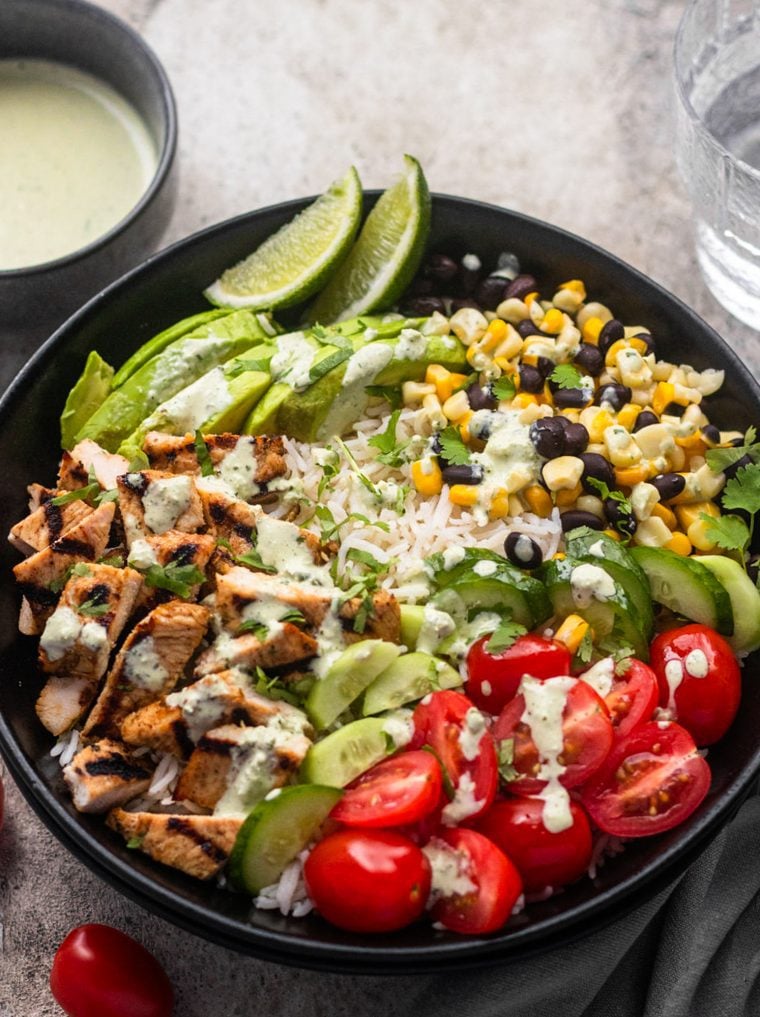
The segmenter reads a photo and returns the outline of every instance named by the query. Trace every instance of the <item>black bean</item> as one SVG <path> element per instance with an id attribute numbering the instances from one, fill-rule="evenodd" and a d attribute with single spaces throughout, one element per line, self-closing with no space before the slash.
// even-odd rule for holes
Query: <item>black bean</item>
<path id="1" fill-rule="evenodd" d="M 555 367 L 555 363 L 547 357 L 541 356 L 537 358 L 536 367 L 539 371 L 545 380 L 553 371 Z"/>
<path id="2" fill-rule="evenodd" d="M 412 298 L 405 304 L 405 308 L 410 317 L 427 317 L 437 312 L 445 315 L 445 306 L 444 302 L 441 298 L 434 296 L 418 296 Z"/>
<path id="3" fill-rule="evenodd" d="M 532 336 L 546 336 L 547 334 L 542 332 L 540 328 L 533 323 L 532 319 L 528 317 L 517 323 L 516 328 L 520 336 L 524 339 L 526 339 Z"/>
<path id="4" fill-rule="evenodd" d="M 477 310 L 481 310 L 480 305 L 474 300 L 468 297 L 462 298 L 454 298 L 451 302 L 451 312 L 452 314 L 458 310 L 465 308 L 472 308 Z"/>
<path id="5" fill-rule="evenodd" d="M 412 281 L 407 291 L 407 298 L 414 296 L 426 296 L 434 294 L 434 281 L 418 274 Z"/>
<path id="6" fill-rule="evenodd" d="M 625 332 L 624 327 L 620 321 L 613 318 L 606 322 L 599 333 L 598 342 L 598 347 L 604 355 L 611 345 L 615 342 L 625 337 Z"/>
<path id="7" fill-rule="evenodd" d="M 732 478 L 736 475 L 737 471 L 751 464 L 753 459 L 749 455 L 745 454 L 734 463 L 724 468 L 723 472 L 728 479 Z"/>
<path id="8" fill-rule="evenodd" d="M 664 408 L 663 415 L 680 417 L 684 414 L 686 407 L 676 402 L 671 402 Z"/>
<path id="9" fill-rule="evenodd" d="M 604 368 L 604 359 L 602 354 L 596 346 L 588 343 L 582 343 L 574 359 L 574 363 L 585 373 L 592 377 L 596 377 L 600 375 Z"/>
<path id="10" fill-rule="evenodd" d="M 481 483 L 483 478 L 483 471 L 481 466 L 465 464 L 463 465 L 453 465 L 445 467 L 442 472 L 444 482 L 450 485 L 458 484 L 471 485 L 476 485 Z"/>
<path id="11" fill-rule="evenodd" d="M 523 299 L 526 295 L 537 290 L 537 285 L 536 280 L 532 275 L 526 274 L 520 274 L 510 282 L 506 290 L 505 299 L 514 298 Z"/>
<path id="12" fill-rule="evenodd" d="M 630 387 L 619 383 L 609 383 L 600 387 L 597 392 L 594 400 L 597 405 L 601 405 L 603 401 L 609 404 L 617 413 L 627 403 L 632 399 L 632 391 Z"/>
<path id="13" fill-rule="evenodd" d="M 423 273 L 426 277 L 443 282 L 447 282 L 453 280 L 456 276 L 458 272 L 458 264 L 446 255 L 442 254 L 433 254 L 424 267 Z"/>
<path id="14" fill-rule="evenodd" d="M 589 512 L 578 510 L 571 510 L 561 514 L 560 519 L 563 532 L 567 532 L 578 527 L 588 527 L 595 530 L 602 530 L 606 527 L 604 521 L 594 514 Z"/>
<path id="15" fill-rule="evenodd" d="M 490 275 L 481 281 L 478 285 L 475 291 L 475 299 L 486 309 L 493 310 L 502 302 L 508 284 L 508 280 L 502 276 L 496 275 Z"/>
<path id="16" fill-rule="evenodd" d="M 584 470 L 581 481 L 584 489 L 587 493 L 598 495 L 598 489 L 588 482 L 590 478 L 603 482 L 612 489 L 615 482 L 613 466 L 602 454 L 584 452 L 578 457 L 584 462 Z"/>
<path id="17" fill-rule="evenodd" d="M 745 442 L 744 436 L 740 436 L 732 439 L 729 444 L 733 447 L 741 447 Z"/>
<path id="18" fill-rule="evenodd" d="M 685 477 L 678 473 L 673 472 L 655 475 L 649 482 L 657 489 L 661 502 L 666 502 L 676 497 L 684 490 L 685 484 Z"/>
<path id="19" fill-rule="evenodd" d="M 565 454 L 569 455 L 578 456 L 586 450 L 589 440 L 589 435 L 585 426 L 580 423 L 576 423 L 568 421 L 563 417 L 557 418 L 567 422 L 564 424 L 565 444 Z"/>
<path id="20" fill-rule="evenodd" d="M 498 400 L 494 396 L 490 386 L 482 386 L 475 382 L 466 389 L 467 395 L 471 408 L 476 411 L 485 409 L 490 410 L 495 409 L 498 404 Z"/>
<path id="21" fill-rule="evenodd" d="M 540 418 L 530 425 L 529 436 L 538 454 L 547 459 L 553 459 L 565 454 L 565 430 L 559 417 L 550 417 L 546 418 Z"/>
<path id="22" fill-rule="evenodd" d="M 505 554 L 511 564 L 519 568 L 528 569 L 538 568 L 542 564 L 543 558 L 542 551 L 536 542 L 526 534 L 513 531 L 507 537 L 504 544 Z"/>
<path id="23" fill-rule="evenodd" d="M 522 364 L 519 369 L 520 377 L 520 387 L 522 391 L 535 394 L 543 391 L 544 385 L 544 380 L 539 370 L 535 367 L 526 364 Z"/>
<path id="24" fill-rule="evenodd" d="M 708 424 L 702 428 L 702 435 L 710 445 L 718 445 L 720 442 L 720 431 L 714 424 Z"/>
<path id="25" fill-rule="evenodd" d="M 634 433 L 648 426 L 659 423 L 659 419 L 655 413 L 649 410 L 643 410 L 637 417 L 633 429 Z"/>
<path id="26" fill-rule="evenodd" d="M 656 352 L 654 339 L 650 333 L 639 333 L 634 338 L 638 339 L 646 344 L 646 350 L 644 354 L 645 356 Z"/>
<path id="27" fill-rule="evenodd" d="M 604 511 L 607 519 L 617 531 L 628 536 L 632 536 L 636 532 L 637 526 L 637 521 L 628 507 L 616 499 L 612 498 L 608 498 L 604 500 Z"/>
<path id="28" fill-rule="evenodd" d="M 553 393 L 554 406 L 561 409 L 572 408 L 582 408 L 588 405 L 591 401 L 591 397 L 587 389 L 573 388 L 558 388 Z"/>

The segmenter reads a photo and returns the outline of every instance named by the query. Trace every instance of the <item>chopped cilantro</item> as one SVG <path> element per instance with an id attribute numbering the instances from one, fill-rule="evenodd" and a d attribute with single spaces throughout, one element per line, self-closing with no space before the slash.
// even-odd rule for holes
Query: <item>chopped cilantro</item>
<path id="1" fill-rule="evenodd" d="M 353 352 L 349 345 L 349 349 L 338 349 L 323 359 L 311 365 L 309 373 L 309 379 L 312 383 L 317 381 L 338 366 L 348 360 Z"/>
<path id="2" fill-rule="evenodd" d="M 511 400 L 515 397 L 516 391 L 515 385 L 511 377 L 507 375 L 503 375 L 493 383 L 491 387 L 494 397 L 500 401 L 505 400 Z"/>
<path id="3" fill-rule="evenodd" d="M 456 426 L 452 425 L 447 427 L 438 433 L 438 439 L 441 450 L 440 455 L 450 465 L 467 465 L 470 461 L 470 451 L 463 439 L 459 430 Z"/>
<path id="4" fill-rule="evenodd" d="M 214 468 L 209 451 L 200 429 L 196 429 L 194 445 L 196 454 L 201 471 L 203 477 L 209 476 L 214 474 Z"/>
<path id="5" fill-rule="evenodd" d="M 604 480 L 589 476 L 587 480 L 591 485 L 597 489 L 602 499 L 611 499 L 619 503 L 624 513 L 630 515 L 633 513 L 631 502 L 621 491 L 610 489 Z"/>
<path id="6" fill-rule="evenodd" d="M 263 642 L 267 637 L 268 633 L 268 629 L 266 625 L 260 621 L 252 618 L 243 621 L 236 632 L 237 636 L 250 633 L 256 636 L 256 638 Z"/>
<path id="7" fill-rule="evenodd" d="M 501 739 L 497 744 L 497 750 L 498 770 L 499 774 L 504 781 L 508 783 L 520 778 L 520 774 L 514 766 L 514 738 Z"/>
<path id="8" fill-rule="evenodd" d="M 700 518 L 705 524 L 705 530 L 706 536 L 723 549 L 730 551 L 737 551 L 744 552 L 750 541 L 751 536 L 749 526 L 739 517 L 730 513 L 719 518 L 711 517 L 706 513 L 701 513 Z"/>
<path id="9" fill-rule="evenodd" d="M 51 500 L 51 504 L 55 506 L 62 506 L 78 500 L 89 500 L 97 494 L 100 490 L 99 484 L 89 484 L 84 487 L 69 491 L 55 497 Z"/>
<path id="10" fill-rule="evenodd" d="M 176 562 L 169 562 L 166 566 L 152 565 L 143 575 L 148 586 L 163 589 L 173 593 L 182 599 L 188 599 L 192 593 L 192 587 L 203 582 L 206 575 L 194 564 L 181 565 Z"/>
<path id="11" fill-rule="evenodd" d="M 722 504 L 724 508 L 745 510 L 752 515 L 760 511 L 760 464 L 754 463 L 738 470 L 736 474 L 726 484 L 723 490 Z"/>
<path id="12" fill-rule="evenodd" d="M 98 559 L 98 564 L 102 564 L 110 567 L 119 568 L 123 568 L 125 564 L 125 560 L 124 556 L 118 553 L 115 553 Z"/>
<path id="13" fill-rule="evenodd" d="M 377 461 L 392 467 L 397 467 L 402 465 L 408 460 L 405 454 L 409 441 L 396 442 L 396 430 L 401 411 L 397 409 L 391 415 L 386 430 L 380 434 L 376 435 L 368 440 L 369 445 L 379 450 Z"/>
<path id="14" fill-rule="evenodd" d="M 593 640 L 591 634 L 591 630 L 587 629 L 573 657 L 573 664 L 574 668 L 589 664 L 591 660 L 593 651 Z"/>
<path id="15" fill-rule="evenodd" d="M 282 700 L 293 705 L 299 705 L 299 698 L 286 688 L 278 677 L 269 678 L 265 672 L 258 666 L 255 671 L 257 680 L 254 687 L 256 692 L 271 699 L 278 700 Z"/>
<path id="16" fill-rule="evenodd" d="M 142 846 L 144 840 L 144 836 L 139 836 L 137 835 L 130 838 L 126 843 L 126 847 L 131 850 L 140 849 Z"/>
<path id="17" fill-rule="evenodd" d="M 559 389 L 577 389 L 582 387 L 583 376 L 579 370 L 573 364 L 558 364 L 549 376 L 549 379 L 557 385 Z"/>
<path id="18" fill-rule="evenodd" d="M 760 456 L 760 445 L 757 441 L 757 433 L 755 428 L 750 426 L 745 433 L 743 445 L 726 448 L 709 449 L 706 453 L 706 460 L 711 470 L 717 473 L 722 472 L 746 455 L 756 461 Z"/>
<path id="19" fill-rule="evenodd" d="M 77 612 L 85 616 L 96 617 L 101 617 L 108 613 L 110 609 L 110 604 L 94 597 L 86 600 L 77 607 Z"/>
<path id="20" fill-rule="evenodd" d="M 260 359 L 241 359 L 235 358 L 230 364 L 222 366 L 225 378 L 230 379 L 236 378 L 243 373 L 250 372 L 256 372 L 269 373 L 270 369 L 270 358 Z"/>
<path id="21" fill-rule="evenodd" d="M 497 628 L 488 641 L 485 646 L 486 651 L 492 654 L 496 654 L 502 652 L 510 647 L 518 637 L 526 633 L 527 629 L 523 626 L 513 621 L 509 618 L 504 618 L 499 624 Z"/>

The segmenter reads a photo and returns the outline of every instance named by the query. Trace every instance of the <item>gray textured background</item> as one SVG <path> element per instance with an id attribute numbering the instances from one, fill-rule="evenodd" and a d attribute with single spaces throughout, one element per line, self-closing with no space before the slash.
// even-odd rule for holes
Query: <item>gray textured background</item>
<path id="1" fill-rule="evenodd" d="M 421 159 L 433 190 L 490 200 L 554 222 L 594 241 L 637 266 L 696 308 L 756 368 L 759 362 L 756 334 L 730 320 L 704 289 L 693 257 L 687 206 L 673 163 L 670 75 L 672 37 L 683 3 L 663 0 L 425 0 L 404 4 L 386 0 L 102 0 L 103 6 L 126 19 L 146 37 L 164 63 L 175 88 L 180 114 L 180 201 L 167 243 L 226 217 L 287 198 L 320 191 L 354 161 L 366 186 L 385 186 L 398 169 L 400 154 L 407 150 Z M 47 978 L 55 948 L 73 926 L 89 921 L 104 921 L 137 935 L 164 963 L 178 991 L 177 1017 L 236 1017 L 265 1008 L 269 1015 L 405 1014 L 412 994 L 425 991 L 424 980 L 360 979 L 300 972 L 237 956 L 178 930 L 123 899 L 71 857 L 42 827 L 6 776 L 6 822 L 0 840 L 0 1017 L 49 1017 L 62 1013 L 48 995 Z"/>

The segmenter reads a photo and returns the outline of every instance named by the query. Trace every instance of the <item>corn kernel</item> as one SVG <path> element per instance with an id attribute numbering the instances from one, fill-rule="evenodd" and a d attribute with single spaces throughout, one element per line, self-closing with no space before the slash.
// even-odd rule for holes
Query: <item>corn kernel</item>
<path id="1" fill-rule="evenodd" d="M 692 544 L 686 534 L 679 532 L 675 532 L 672 536 L 671 540 L 664 545 L 667 549 L 671 550 L 680 555 L 687 556 L 692 552 Z"/>
<path id="2" fill-rule="evenodd" d="M 557 334 L 561 331 L 564 324 L 564 315 L 558 308 L 552 308 L 546 312 L 541 324 L 541 330 L 553 335 Z"/>
<path id="3" fill-rule="evenodd" d="M 676 530 L 678 524 L 676 515 L 666 506 L 661 503 L 657 503 L 652 509 L 652 515 L 656 516 L 661 519 L 672 531 Z"/>
<path id="4" fill-rule="evenodd" d="M 619 339 L 610 345 L 605 356 L 605 365 L 608 367 L 612 367 L 616 366 L 616 356 L 622 351 L 630 348 L 629 340 L 623 339 Z"/>
<path id="5" fill-rule="evenodd" d="M 486 370 L 490 365 L 491 359 L 489 355 L 482 350 L 478 343 L 468 346 L 465 354 L 467 362 L 474 370 L 479 371 Z"/>
<path id="6" fill-rule="evenodd" d="M 452 315 L 449 322 L 451 329 L 464 344 L 468 346 L 479 341 L 485 333 L 489 323 L 480 311 L 471 307 L 461 308 Z"/>
<path id="7" fill-rule="evenodd" d="M 553 560 L 563 560 L 566 558 L 566 554 L 563 552 L 556 552 L 552 557 Z"/>
<path id="8" fill-rule="evenodd" d="M 648 353 L 648 347 L 646 342 L 634 336 L 628 340 L 631 346 L 644 357 Z"/>
<path id="9" fill-rule="evenodd" d="M 417 491 L 424 496 L 429 497 L 440 493 L 443 485 L 442 473 L 435 456 L 428 456 L 412 463 L 411 472 L 413 482 Z"/>
<path id="10" fill-rule="evenodd" d="M 661 547 L 671 540 L 672 535 L 671 532 L 662 520 L 655 516 L 651 516 L 650 518 L 639 523 L 634 538 L 635 543 L 642 546 L 657 547 Z"/>
<path id="11" fill-rule="evenodd" d="M 425 411 L 431 426 L 434 430 L 439 430 L 447 425 L 448 421 L 442 410 L 441 404 L 437 396 L 433 393 L 424 396 L 422 400 L 422 406 Z"/>
<path id="12" fill-rule="evenodd" d="M 507 357 L 499 355 L 494 358 L 494 363 L 500 368 L 502 372 L 511 375 L 516 386 L 519 387 L 519 372 L 514 367 Z"/>
<path id="13" fill-rule="evenodd" d="M 584 342 L 594 345 L 598 344 L 599 335 L 604 324 L 600 318 L 595 316 L 587 319 L 581 330 L 581 334 Z"/>
<path id="14" fill-rule="evenodd" d="M 539 400 L 535 395 L 531 393 L 521 392 L 512 400 L 512 409 L 522 409 L 531 404 L 538 404 Z"/>
<path id="15" fill-rule="evenodd" d="M 523 301 L 526 307 L 530 309 L 531 305 L 539 296 L 538 291 L 533 291 L 523 296 Z"/>
<path id="16" fill-rule="evenodd" d="M 621 534 L 614 530 L 610 528 L 603 530 L 604 535 L 619 542 L 621 539 Z"/>
<path id="17" fill-rule="evenodd" d="M 574 456 L 560 456 L 545 463 L 542 468 L 543 478 L 549 490 L 554 492 L 568 490 L 575 490 L 580 483 L 585 467 L 583 460 Z"/>
<path id="18" fill-rule="evenodd" d="M 594 408 L 589 407 L 588 409 L 593 411 L 589 415 L 590 421 L 585 425 L 588 430 L 589 440 L 594 443 L 601 443 L 604 439 L 604 433 L 607 427 L 614 425 L 615 421 L 614 417 L 605 409 L 599 408 L 593 413 Z"/>
<path id="19" fill-rule="evenodd" d="M 555 496 L 555 502 L 558 507 L 563 508 L 569 508 L 575 505 L 582 492 L 582 486 L 578 483 L 574 488 L 558 490 Z"/>
<path id="20" fill-rule="evenodd" d="M 478 490 L 476 486 L 459 484 L 451 487 L 449 491 L 449 498 L 452 503 L 464 507 L 471 507 L 477 503 L 478 499 Z"/>
<path id="21" fill-rule="evenodd" d="M 530 511 L 541 518 L 547 518 L 551 515 L 553 508 L 553 504 L 549 493 L 540 485 L 535 484 L 529 486 L 522 492 L 522 496 L 526 502 Z"/>
<path id="22" fill-rule="evenodd" d="M 586 299 L 587 294 L 585 286 L 582 280 L 578 279 L 572 279 L 560 284 L 559 289 L 562 290 L 570 290 L 579 294 L 582 300 Z"/>
<path id="23" fill-rule="evenodd" d="M 687 538 L 698 551 L 709 552 L 715 550 L 716 546 L 716 542 L 708 536 L 707 529 L 707 524 L 705 520 L 699 519 L 690 525 L 687 530 Z"/>
<path id="24" fill-rule="evenodd" d="M 504 489 L 498 489 L 493 495 L 489 507 L 488 513 L 490 519 L 498 519 L 507 517 L 510 513 L 509 496 L 508 492 Z"/>
<path id="25" fill-rule="evenodd" d="M 576 317 L 576 324 L 581 330 L 590 317 L 598 317 L 601 321 L 603 325 L 613 318 L 612 312 L 604 305 L 599 302 L 592 301 L 585 304 L 578 313 Z"/>
<path id="26" fill-rule="evenodd" d="M 642 411 L 642 407 L 636 405 L 631 403 L 626 403 L 617 414 L 617 423 L 624 427 L 629 431 L 632 431 L 638 417 Z"/>
<path id="27" fill-rule="evenodd" d="M 616 467 L 625 468 L 637 465 L 642 457 L 642 452 L 638 445 L 629 432 L 618 425 L 614 425 L 605 429 L 604 440 L 608 460 Z"/>
<path id="28" fill-rule="evenodd" d="M 473 410 L 468 410 L 457 422 L 461 437 L 466 444 L 472 440 L 472 436 L 470 431 L 469 424 L 474 415 Z"/>
<path id="29" fill-rule="evenodd" d="M 490 321 L 485 334 L 481 342 L 481 346 L 489 352 L 496 348 L 505 338 L 507 334 L 507 324 L 498 317 Z"/>
<path id="30" fill-rule="evenodd" d="M 432 384 L 423 383 L 411 381 L 403 382 L 402 389 L 403 404 L 407 406 L 422 402 L 425 397 L 429 395 L 435 395 L 435 386 Z"/>
<path id="31" fill-rule="evenodd" d="M 662 415 L 669 404 L 674 401 L 673 399 L 675 388 L 670 382 L 660 381 L 656 385 L 652 408 L 654 412 L 658 417 Z"/>
<path id="32" fill-rule="evenodd" d="M 525 511 L 525 507 L 519 495 L 514 493 L 509 495 L 509 507 L 508 516 L 519 516 L 523 515 Z"/>
<path id="33" fill-rule="evenodd" d="M 425 378 L 426 383 L 435 385 L 436 393 L 443 404 L 453 394 L 455 389 L 459 388 L 466 380 L 466 375 L 451 372 L 440 365 L 428 365 Z"/>
<path id="34" fill-rule="evenodd" d="M 523 339 L 513 326 L 509 325 L 506 330 L 505 335 L 500 343 L 493 351 L 494 359 L 501 357 L 508 359 L 512 358 L 518 355 L 522 349 L 523 345 Z"/>
<path id="35" fill-rule="evenodd" d="M 643 482 L 648 478 L 648 467 L 644 465 L 638 465 L 629 467 L 617 467 L 614 469 L 616 484 L 622 487 L 632 487 L 636 484 Z"/>
<path id="36" fill-rule="evenodd" d="M 470 412 L 470 404 L 465 390 L 461 390 L 448 398 L 443 404 L 443 412 L 449 420 L 456 422 L 463 418 L 466 414 Z"/>
<path id="37" fill-rule="evenodd" d="M 515 297 L 511 297 L 501 302 L 498 306 L 496 310 L 497 315 L 502 319 L 514 325 L 528 317 L 528 310 L 523 300 Z"/>
<path id="38" fill-rule="evenodd" d="M 603 520 L 605 519 L 603 503 L 601 499 L 593 495 L 582 494 L 577 498 L 576 505 L 577 509 L 581 511 L 588 512 Z"/>
<path id="39" fill-rule="evenodd" d="M 567 616 L 555 633 L 554 639 L 564 644 L 570 653 L 574 654 L 577 650 L 586 634 L 590 631 L 590 624 L 578 615 L 572 614 Z"/>
<path id="40" fill-rule="evenodd" d="M 698 455 L 703 456 L 708 448 L 703 439 L 701 430 L 697 430 L 694 434 L 682 437 L 676 437 L 675 441 L 677 445 L 692 455 Z"/>
<path id="41" fill-rule="evenodd" d="M 686 455 L 684 450 L 676 445 L 668 453 L 669 472 L 680 472 L 684 470 L 686 463 Z"/>
<path id="42" fill-rule="evenodd" d="M 711 502 L 703 501 L 685 505 L 677 505 L 674 511 L 679 523 L 682 528 L 687 531 L 695 522 L 699 521 L 703 513 L 715 518 L 720 518 L 720 511 L 716 505 Z"/>

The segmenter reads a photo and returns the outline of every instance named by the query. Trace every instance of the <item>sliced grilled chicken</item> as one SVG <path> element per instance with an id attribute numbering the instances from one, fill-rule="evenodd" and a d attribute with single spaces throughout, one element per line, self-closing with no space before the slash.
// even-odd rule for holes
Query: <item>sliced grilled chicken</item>
<path id="1" fill-rule="evenodd" d="M 205 633 L 209 618 L 209 610 L 201 605 L 173 600 L 157 607 L 136 625 L 127 637 L 118 654 L 104 686 L 83 730 L 84 737 L 118 737 L 122 720 L 129 714 L 159 699 L 174 687 Z"/>
<path id="2" fill-rule="evenodd" d="M 355 632 L 354 621 L 362 605 L 361 598 L 352 598 L 339 608 L 339 615 L 344 631 L 344 639 L 348 644 L 364 639 L 378 639 L 398 643 L 401 637 L 401 619 L 398 601 L 389 591 L 381 589 L 372 595 L 372 605 L 362 632 Z"/>
<path id="3" fill-rule="evenodd" d="M 185 584 L 192 565 L 205 577 L 205 571 L 216 547 L 215 538 L 204 534 L 188 534 L 174 529 L 163 534 L 134 541 L 129 554 L 130 564 L 146 573 L 153 564 L 163 567 L 172 566 L 181 571 L 175 572 L 171 567 L 164 578 L 180 578 Z M 150 581 L 145 584 L 138 603 L 139 607 L 149 610 L 161 602 L 171 599 L 177 595 L 176 591 L 153 585 Z M 188 585 L 188 601 L 196 598 L 203 580 Z"/>
<path id="4" fill-rule="evenodd" d="M 161 471 L 145 470 L 138 472 L 130 472 L 118 478 L 119 505 L 128 546 L 138 539 L 144 539 L 154 534 L 162 534 L 170 530 L 177 530 L 187 533 L 194 533 L 204 525 L 202 506 L 191 475 L 178 475 Z"/>
<path id="5" fill-rule="evenodd" d="M 114 807 L 119 806 L 145 792 L 151 783 L 152 767 L 142 759 L 136 758 L 120 743 L 106 738 L 82 748 L 63 770 L 64 779 L 70 791 L 75 808 L 80 812 L 91 813 L 103 813 Z"/>
<path id="6" fill-rule="evenodd" d="M 201 654 L 194 669 L 194 675 L 200 677 L 234 667 L 253 669 L 260 667 L 265 670 L 280 668 L 306 660 L 314 656 L 318 648 L 317 639 L 290 623 L 284 622 L 275 636 L 263 639 L 252 633 L 247 633 L 237 637 L 232 637 L 225 633 L 219 636 L 210 647 Z"/>
<path id="7" fill-rule="evenodd" d="M 118 476 L 125 474 L 129 471 L 129 462 L 125 457 L 115 453 L 108 452 L 102 448 L 93 440 L 87 439 L 78 443 L 71 451 L 71 458 L 82 465 L 87 472 L 88 478 L 91 472 L 103 490 L 111 490 L 116 488 Z"/>
<path id="8" fill-rule="evenodd" d="M 39 634 L 52 611 L 58 598 L 56 584 L 61 582 L 69 567 L 81 561 L 93 562 L 102 555 L 107 545 L 115 510 L 114 503 L 108 502 L 101 505 L 46 548 L 37 552 L 13 568 L 14 574 L 29 607 L 24 628 L 20 627 L 25 634 Z"/>
<path id="9" fill-rule="evenodd" d="M 62 492 L 54 488 L 48 488 L 35 482 L 27 486 L 27 491 L 29 495 L 29 512 L 33 512 L 43 504 L 55 497 Z"/>
<path id="10" fill-rule="evenodd" d="M 291 611 L 298 611 L 304 619 L 305 627 L 316 629 L 321 625 L 332 603 L 335 591 L 328 590 L 255 571 L 238 566 L 217 577 L 215 607 L 225 631 L 236 635 L 244 623 L 256 617 L 257 606 L 274 604 L 281 605 L 282 614 Z M 278 611 L 270 608 L 265 609 L 275 621 Z"/>
<path id="11" fill-rule="evenodd" d="M 272 480 L 287 473 L 282 437 L 276 436 L 241 436 L 227 433 L 220 435 L 206 435 L 204 441 L 215 474 L 227 483 L 240 498 L 247 498 L 246 489 L 250 490 L 252 484 L 258 487 L 259 491 L 251 491 L 250 496 L 255 497 L 266 493 L 265 487 Z M 201 474 L 201 468 L 195 446 L 195 438 L 191 433 L 181 437 L 173 437 L 157 432 L 149 432 L 143 444 L 143 448 L 153 469 L 177 473 Z"/>
<path id="12" fill-rule="evenodd" d="M 276 716 L 269 724 L 251 727 L 230 724 L 212 729 L 201 737 L 178 781 L 175 793 L 176 800 L 188 799 L 205 809 L 218 809 L 222 815 L 237 814 L 244 815 L 273 788 L 283 786 L 299 767 L 311 744 L 310 740 L 297 730 L 283 730 Z M 303 727 L 309 726 L 304 715 Z"/>
<path id="13" fill-rule="evenodd" d="M 22 520 L 13 526 L 7 539 L 20 553 L 27 555 L 44 549 L 93 512 L 92 508 L 80 499 L 57 507 L 51 500 L 47 500 Z"/>
<path id="14" fill-rule="evenodd" d="M 128 842 L 139 843 L 139 848 L 155 860 L 202 880 L 209 879 L 218 873 L 226 864 L 242 822 L 241 818 L 227 816 L 171 815 L 140 812 L 130 812 L 117 808 L 110 812 L 106 823 Z"/>
<path id="15" fill-rule="evenodd" d="M 126 717 L 121 726 L 122 739 L 128 744 L 135 746 L 145 745 L 156 751 L 168 752 L 181 758 L 188 758 L 199 740 L 207 731 L 225 724 L 267 724 L 278 714 L 285 723 L 296 724 L 304 714 L 286 702 L 270 700 L 251 689 L 250 677 L 241 671 L 232 669 L 220 673 L 207 676 Z M 310 736 L 310 728 L 304 731 Z"/>

